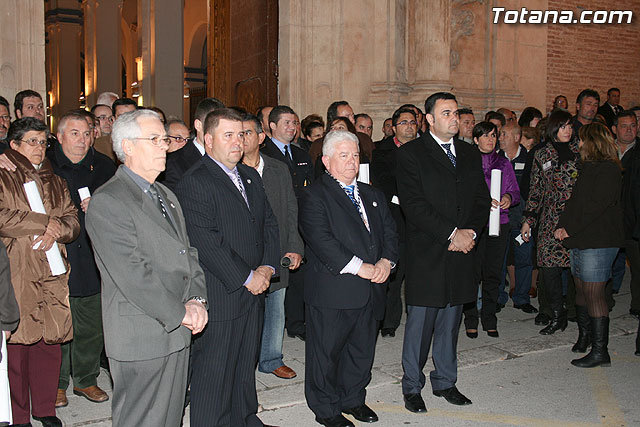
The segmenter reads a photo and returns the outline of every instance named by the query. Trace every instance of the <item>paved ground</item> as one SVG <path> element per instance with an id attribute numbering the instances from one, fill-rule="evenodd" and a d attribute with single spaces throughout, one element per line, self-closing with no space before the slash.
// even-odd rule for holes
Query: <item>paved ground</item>
<path id="1" fill-rule="evenodd" d="M 576 323 L 570 323 L 566 331 L 550 336 L 538 335 L 539 327 L 534 325 L 533 317 L 508 306 L 498 315 L 500 338 L 490 338 L 481 331 L 478 339 L 468 339 L 462 329 L 459 344 L 459 375 L 458 388 L 474 402 L 471 406 L 459 407 L 448 404 L 444 399 L 433 396 L 427 386 L 422 394 L 429 411 L 423 415 L 412 414 L 404 409 L 399 381 L 402 374 L 400 362 L 403 326 L 398 330 L 395 338 L 379 338 L 372 381 L 368 388 L 367 402 L 379 415 L 378 427 L 418 426 L 485 426 L 508 425 L 543 426 L 640 426 L 640 407 L 638 396 L 640 389 L 640 357 L 634 356 L 638 320 L 628 314 L 630 297 L 628 273 L 612 314 L 610 349 L 613 365 L 608 368 L 582 369 L 573 367 L 569 362 L 576 356 L 569 350 L 577 335 Z M 288 427 L 318 426 L 304 399 L 304 342 L 286 337 L 284 345 L 285 362 L 299 374 L 294 380 L 281 380 L 272 375 L 257 373 L 258 398 L 264 409 L 259 415 L 264 423 Z M 109 403 L 94 404 L 69 393 L 69 406 L 57 411 L 66 426 L 111 427 Z M 100 386 L 111 392 L 107 374 L 102 373 L 99 379 Z M 190 426 L 186 412 L 184 426 Z M 433 368 L 430 361 L 424 372 Z"/>

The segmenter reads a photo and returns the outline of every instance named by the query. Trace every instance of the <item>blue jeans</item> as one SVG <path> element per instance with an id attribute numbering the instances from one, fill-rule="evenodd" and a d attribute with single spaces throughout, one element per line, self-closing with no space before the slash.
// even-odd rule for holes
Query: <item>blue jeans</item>
<path id="1" fill-rule="evenodd" d="M 510 241 L 505 256 L 503 268 L 503 274 L 501 275 L 500 294 L 498 300 L 500 304 L 505 305 L 509 298 L 508 294 L 505 290 L 506 262 L 509 250 L 513 249 L 514 253 L 515 275 L 515 288 L 512 297 L 514 305 L 521 305 L 530 303 L 529 291 L 531 287 L 531 279 L 533 267 L 532 264 L 532 253 L 533 243 L 531 240 L 520 245 L 514 241 L 512 249 Z M 520 234 L 520 229 L 513 227 L 510 233 L 510 239 L 513 240 Z"/>
<path id="2" fill-rule="evenodd" d="M 282 351 L 284 328 L 285 323 L 284 304 L 286 289 L 284 288 L 268 294 L 265 300 L 264 323 L 263 327 L 258 370 L 264 373 L 270 373 L 284 365 Z"/>

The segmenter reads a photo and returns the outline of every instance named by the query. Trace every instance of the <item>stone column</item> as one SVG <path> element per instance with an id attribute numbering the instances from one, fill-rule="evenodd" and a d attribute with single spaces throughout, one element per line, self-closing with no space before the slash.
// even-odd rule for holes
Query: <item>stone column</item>
<path id="1" fill-rule="evenodd" d="M 45 61 L 44 12 L 44 3 L 40 0 L 3 0 L 2 4 L 4 12 L 0 14 L 0 94 L 12 104 L 16 93 L 21 90 L 29 88 L 39 92 L 46 104 L 47 99 L 46 86 Z M 16 114 L 11 107 L 11 114 L 14 119 Z"/>
<path id="2" fill-rule="evenodd" d="M 155 106 L 160 108 L 164 111 L 166 116 L 173 116 L 181 118 L 183 113 L 184 74 L 183 55 L 183 2 L 172 0 L 139 0 L 138 7 L 138 30 L 140 53 L 142 60 L 142 80 L 138 82 L 141 86 L 140 91 L 145 106 Z"/>
<path id="3" fill-rule="evenodd" d="M 409 0 L 410 9 L 409 20 L 408 43 L 409 80 L 412 91 L 408 100 L 418 105 L 423 103 L 426 98 L 434 92 L 441 91 L 452 91 L 452 86 L 450 72 L 450 28 L 451 0 L 432 0 L 428 1 L 416 0 Z"/>
<path id="4" fill-rule="evenodd" d="M 122 92 L 121 81 L 121 16 L 122 0 L 83 0 L 84 24 L 85 81 L 84 91 L 86 99 L 86 105 L 90 107 L 96 103 L 97 97 L 101 92 L 116 92 L 119 96 Z"/>
<path id="5" fill-rule="evenodd" d="M 80 61 L 82 22 L 82 10 L 70 8 L 77 5 L 70 2 L 59 5 L 67 8 L 56 8 L 47 12 L 46 27 L 48 39 L 47 44 L 47 50 L 49 61 L 49 76 L 51 99 L 51 127 L 55 131 L 57 120 L 68 111 L 80 107 L 79 97 L 82 91 L 80 74 L 81 66 Z"/>

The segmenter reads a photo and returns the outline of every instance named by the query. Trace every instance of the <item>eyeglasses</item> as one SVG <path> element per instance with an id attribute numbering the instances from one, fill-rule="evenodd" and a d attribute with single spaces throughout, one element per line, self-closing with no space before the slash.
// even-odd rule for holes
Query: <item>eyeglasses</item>
<path id="1" fill-rule="evenodd" d="M 9 115 L 0 115 L 0 120 L 6 121 L 10 121 L 11 120 L 11 116 Z"/>
<path id="2" fill-rule="evenodd" d="M 404 120 L 399 122 L 395 125 L 400 125 L 407 126 L 405 125 L 417 126 L 417 121 L 413 120 L 412 121 Z"/>
<path id="3" fill-rule="evenodd" d="M 168 135 L 168 138 L 173 139 L 177 142 L 182 143 L 186 143 L 188 140 L 188 138 L 185 138 L 180 136 L 176 136 Z"/>
<path id="4" fill-rule="evenodd" d="M 113 122 L 114 120 L 114 116 L 110 116 L 102 115 L 101 116 L 97 116 L 97 119 L 101 120 L 99 121 L 104 121 L 106 120 L 110 122 Z"/>
<path id="5" fill-rule="evenodd" d="M 153 136 L 155 137 L 137 137 L 132 139 L 141 140 L 145 140 L 149 141 L 153 145 L 157 147 L 167 147 L 169 146 L 171 142 L 171 138 L 167 136 L 163 137 L 157 136 Z"/>
<path id="6" fill-rule="evenodd" d="M 47 140 L 40 140 L 36 138 L 31 138 L 27 140 L 25 140 L 21 139 L 20 141 L 24 142 L 30 146 L 34 147 L 39 146 L 43 146 L 48 147 L 49 145 Z"/>

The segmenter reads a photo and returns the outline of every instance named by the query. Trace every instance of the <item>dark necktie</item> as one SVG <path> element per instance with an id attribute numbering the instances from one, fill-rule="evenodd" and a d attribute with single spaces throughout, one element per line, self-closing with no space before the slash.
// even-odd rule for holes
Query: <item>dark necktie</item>
<path id="1" fill-rule="evenodd" d="M 455 168 L 456 166 L 456 158 L 452 152 L 450 148 L 451 147 L 451 143 L 445 143 L 441 146 L 446 150 L 446 154 L 453 165 Z"/>
<path id="2" fill-rule="evenodd" d="M 247 207 L 249 207 L 248 200 L 245 189 L 238 171 L 236 167 L 233 175 L 234 179 L 234 183 L 240 192 L 245 201 L 247 205 Z"/>
<path id="3" fill-rule="evenodd" d="M 288 145 L 284 145 L 284 153 L 285 161 L 291 170 L 292 168 L 293 170 L 293 164 L 292 159 L 289 152 L 289 147 Z"/>
<path id="4" fill-rule="evenodd" d="M 177 233 L 175 226 L 168 212 L 165 202 L 160 194 L 154 184 L 151 184 L 149 188 L 149 192 L 152 196 L 153 199 L 165 220 L 170 224 L 173 230 Z"/>

